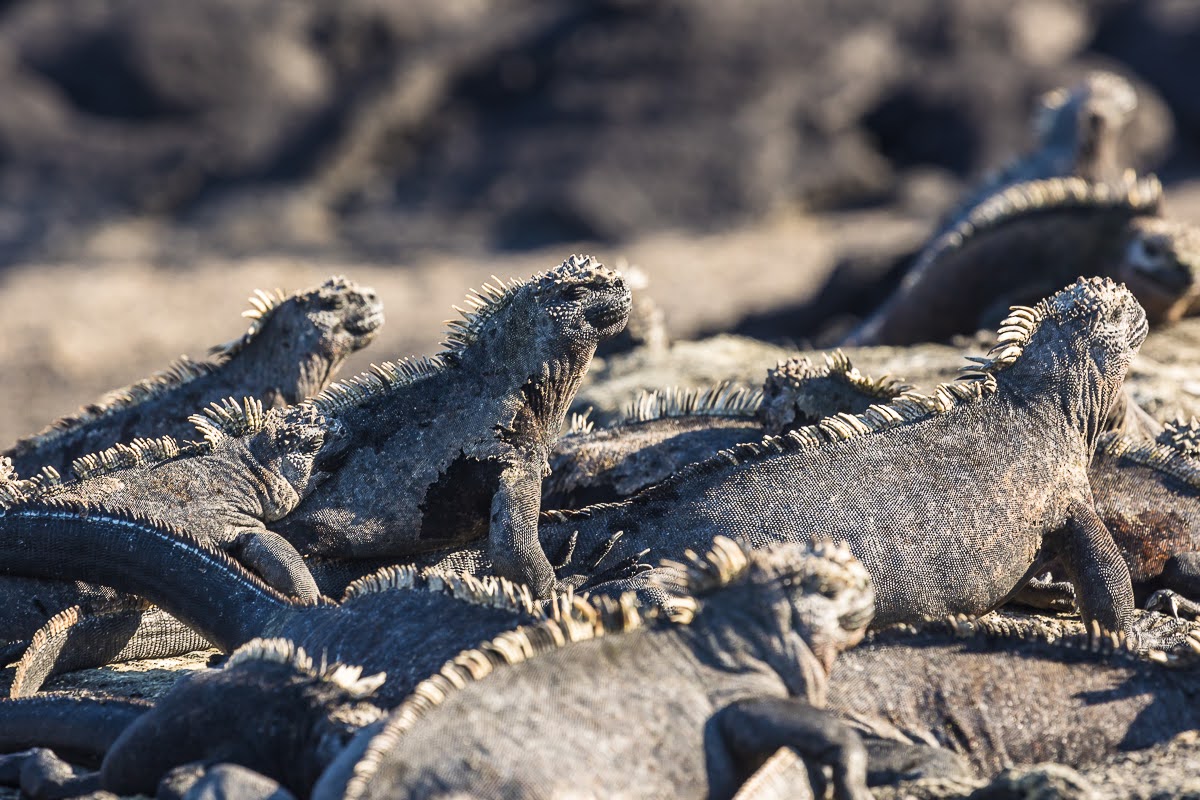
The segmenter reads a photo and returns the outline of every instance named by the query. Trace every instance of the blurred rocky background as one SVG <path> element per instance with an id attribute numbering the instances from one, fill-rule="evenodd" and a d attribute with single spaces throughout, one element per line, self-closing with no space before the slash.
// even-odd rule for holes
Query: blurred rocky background
<path id="1" fill-rule="evenodd" d="M 1128 142 L 1132 161 L 1164 178 L 1173 215 L 1200 220 L 1200 4 L 1194 0 L 739 0 L 308 0 L 6 0 L 0 3 L 0 307 L 5 332 L 0 350 L 0 437 L 9 441 L 111 388 L 235 334 L 243 297 L 256 286 L 302 287 L 337 271 L 377 288 L 388 307 L 386 331 L 362 362 L 434 349 L 450 305 L 489 274 L 526 275 L 580 249 L 641 266 L 675 336 L 732 330 L 800 342 L 835 269 L 851 295 L 919 241 L 967 182 L 1024 148 L 1034 98 L 1095 68 L 1113 69 L 1136 83 L 1141 106 Z"/>

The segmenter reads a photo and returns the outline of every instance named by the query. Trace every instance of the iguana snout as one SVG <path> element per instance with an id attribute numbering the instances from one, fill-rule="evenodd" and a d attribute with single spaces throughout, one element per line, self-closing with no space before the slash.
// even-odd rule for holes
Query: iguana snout
<path id="1" fill-rule="evenodd" d="M 1155 323 L 1175 321 L 1200 307 L 1200 231 L 1190 225 L 1156 217 L 1142 217 L 1131 222 L 1132 230 L 1117 276 L 1126 283 L 1143 305 L 1149 318 Z"/>

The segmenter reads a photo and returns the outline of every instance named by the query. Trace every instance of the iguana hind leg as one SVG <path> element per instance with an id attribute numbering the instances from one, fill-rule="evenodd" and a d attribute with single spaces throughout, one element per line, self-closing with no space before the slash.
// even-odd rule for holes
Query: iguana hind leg
<path id="1" fill-rule="evenodd" d="M 525 465 L 510 465 L 500 474 L 499 487 L 493 499 L 490 518 L 489 551 L 496 575 L 527 584 L 537 597 L 547 597 L 556 586 L 555 572 L 538 538 L 538 516 L 540 509 L 542 478 L 540 464 L 536 469 Z"/>
<path id="2" fill-rule="evenodd" d="M 722 741 L 728 751 L 747 773 L 755 769 L 781 747 L 790 747 L 806 759 L 832 768 L 834 793 L 837 800 L 869 800 L 872 796 L 866 785 L 867 752 L 858 734 L 844 722 L 828 711 L 820 709 L 801 699 L 770 697 L 735 701 L 717 713 L 716 722 Z"/>
<path id="3" fill-rule="evenodd" d="M 280 535 L 265 529 L 241 532 L 230 549 L 231 554 L 255 571 L 269 584 L 285 593 L 306 601 L 314 601 L 320 597 L 320 591 L 314 578 L 300 554 L 290 542 Z"/>

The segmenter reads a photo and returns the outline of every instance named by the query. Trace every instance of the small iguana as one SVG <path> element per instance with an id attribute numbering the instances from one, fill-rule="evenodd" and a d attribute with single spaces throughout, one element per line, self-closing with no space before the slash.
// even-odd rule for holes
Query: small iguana
<path id="1" fill-rule="evenodd" d="M 973 621 L 957 619 L 880 631 L 839 659 L 830 676 L 829 705 L 857 723 L 861 730 L 947 748 L 963 756 L 984 776 L 1013 765 L 1052 761 L 1073 766 L 1095 763 L 1114 753 L 1145 748 L 1200 725 L 1200 659 L 1194 651 L 1167 666 L 1137 656 L 1120 636 L 1097 632 L 1061 635 L 1045 622 L 1036 619 L 1012 620 L 1002 616 Z"/>
<path id="2" fill-rule="evenodd" d="M 685 548 L 701 548 L 717 534 L 744 536 L 757 547 L 775 541 L 809 541 L 818 536 L 843 537 L 872 574 L 877 592 L 877 623 L 887 624 L 959 613 L 977 615 L 999 606 L 1052 564 L 1059 566 L 1074 587 L 1084 617 L 1133 636 L 1133 592 L 1121 553 L 1095 512 L 1087 471 L 1101 428 L 1147 328 L 1144 313 L 1128 291 L 1104 279 L 1081 280 L 1032 308 L 1015 308 L 1000 330 L 999 343 L 972 373 L 925 396 L 907 393 L 858 415 L 841 414 L 754 445 L 740 445 L 692 466 L 620 503 L 543 513 L 539 536 L 549 550 L 573 541 L 586 548 L 622 530 L 611 556 L 620 560 L 647 548 L 650 561 L 677 557 Z"/>
<path id="3" fill-rule="evenodd" d="M 769 370 L 761 392 L 752 392 L 724 382 L 706 391 L 666 390 L 643 393 L 618 421 L 597 430 L 582 420 L 576 420 L 570 433 L 559 440 L 550 461 L 551 474 L 543 484 L 543 507 L 552 509 L 619 500 L 669 477 L 686 465 L 701 461 L 737 444 L 761 441 L 764 435 L 777 435 L 841 412 L 855 414 L 864 412 L 874 403 L 890 401 L 911 388 L 886 377 L 876 380 L 863 376 L 840 350 L 827 355 L 821 367 L 804 358 L 789 359 Z"/>
<path id="4" fill-rule="evenodd" d="M 130 386 L 115 390 L 70 416 L 62 418 L 38 434 L 22 440 L 6 452 L 22 475 L 32 475 L 46 465 L 64 475 L 77 458 L 135 440 L 170 436 L 183 442 L 195 433 L 187 417 L 196 410 L 229 397 L 255 397 L 267 407 L 295 403 L 320 391 L 331 381 L 346 357 L 370 344 L 383 322 L 383 309 L 373 290 L 336 276 L 317 287 L 291 295 L 259 291 L 250 298 L 251 309 L 243 314 L 252 321 L 247 332 L 236 340 L 212 348 L 213 360 L 196 362 L 184 357 L 163 371 Z"/>
<path id="5" fill-rule="evenodd" d="M 841 343 L 845 346 L 900 345 L 942 340 L 994 324 L 1008 306 L 1044 296 L 1077 275 L 1106 276 L 1126 283 L 1143 305 L 1152 324 L 1168 323 L 1192 312 L 1200 300 L 1200 229 L 1162 217 L 1162 188 L 1157 179 L 1129 176 L 1120 182 L 1098 183 L 1075 177 L 1044 179 L 1011 186 L 980 203 L 956 227 L 927 244 L 893 295 Z"/>
<path id="6" fill-rule="evenodd" d="M 537 540 L 536 521 L 547 457 L 599 341 L 618 333 L 625 325 L 632 297 L 622 278 L 588 257 L 573 256 L 558 267 L 527 280 L 487 286 L 467 299 L 471 308 L 452 328 L 446 350 L 431 358 L 386 363 L 358 377 L 332 384 L 312 401 L 317 410 L 346 429 L 351 443 L 334 476 L 273 527 L 306 554 L 343 558 L 402 557 L 486 536 L 497 574 L 529 584 L 538 596 L 546 596 L 555 586 L 554 570 Z"/>
<path id="7" fill-rule="evenodd" d="M 784 745 L 832 768 L 837 798 L 866 798 L 865 755 L 857 738 L 822 710 L 826 676 L 838 653 L 861 639 L 874 603 L 868 574 L 844 547 L 783 545 L 751 552 L 719 536 L 708 554 L 676 565 L 686 597 L 675 597 L 666 615 L 643 616 L 628 601 L 601 605 L 593 618 L 568 618 L 515 630 L 459 655 L 415 689 L 382 726 L 365 729 L 324 774 L 313 791 L 313 798 L 442 797 L 453 794 L 483 797 L 729 797 L 762 759 Z"/>

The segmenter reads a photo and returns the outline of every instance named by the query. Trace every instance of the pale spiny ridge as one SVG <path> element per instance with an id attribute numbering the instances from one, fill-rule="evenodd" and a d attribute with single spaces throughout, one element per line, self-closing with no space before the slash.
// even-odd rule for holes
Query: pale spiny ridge
<path id="1" fill-rule="evenodd" d="M 73 414 L 60 418 L 38 433 L 20 440 L 13 446 L 12 453 L 20 455 L 55 441 L 93 421 L 119 412 L 167 393 L 183 385 L 213 373 L 221 365 L 208 362 L 194 362 L 184 356 L 162 370 L 143 380 L 126 387 L 109 392 L 94 404 L 86 405 Z"/>
<path id="2" fill-rule="evenodd" d="M 1162 441 L 1161 434 L 1159 441 L 1134 440 L 1115 433 L 1109 433 L 1104 435 L 1098 443 L 1098 449 L 1112 457 L 1151 468 L 1174 478 L 1193 489 L 1200 490 L 1200 462 L 1193 453 Z"/>
<path id="3" fill-rule="evenodd" d="M 527 285 L 537 286 L 546 282 L 558 282 L 564 279 L 582 278 L 595 271 L 609 276 L 614 274 L 593 257 L 586 255 L 572 255 L 558 266 L 552 269 L 540 272 L 527 279 L 512 278 L 506 281 L 493 275 L 491 283 L 485 283 L 480 290 L 471 289 L 465 300 L 466 308 L 452 307 L 462 318 L 446 321 L 447 329 L 442 356 L 460 353 L 478 340 L 480 333 L 492 318 L 509 304 L 518 291 Z"/>
<path id="4" fill-rule="evenodd" d="M 28 697 L 32 694 L 25 686 L 31 659 L 40 654 L 52 640 L 57 639 L 79 622 L 82 615 L 81 606 L 72 606 L 54 615 L 40 628 L 34 633 L 26 650 L 16 665 L 8 696 L 12 698 Z"/>
<path id="5" fill-rule="evenodd" d="M 343 603 L 360 596 L 394 590 L 409 590 L 442 593 L 464 602 L 538 617 L 555 618 L 574 603 L 573 591 L 555 592 L 547 601 L 534 598 L 528 587 L 499 577 L 489 576 L 478 577 L 470 574 L 431 570 L 421 571 L 412 565 L 388 566 L 353 582 L 347 586 L 342 599 Z"/>
<path id="6" fill-rule="evenodd" d="M 595 422 L 589 418 L 594 409 L 591 406 L 581 413 L 577 412 L 573 412 L 567 417 L 566 432 L 564 435 L 579 435 L 591 433 L 595 428 Z"/>
<path id="7" fill-rule="evenodd" d="M 404 735 L 455 692 L 490 675 L 500 668 L 526 662 L 542 654 L 576 643 L 642 628 L 645 624 L 638 601 L 631 592 L 619 599 L 600 598 L 590 601 L 575 597 L 568 613 L 557 619 L 543 621 L 502 633 L 485 644 L 465 650 L 445 664 L 437 673 L 418 684 L 406 700 L 392 713 L 383 729 L 371 739 L 366 751 L 356 764 L 346 790 L 345 799 L 360 798 L 375 775 L 383 758 Z"/>
<path id="8" fill-rule="evenodd" d="M 251 307 L 243 312 L 241 316 L 250 320 L 249 328 L 243 335 L 229 342 L 211 347 L 209 351 L 217 364 L 224 364 L 246 348 L 260 333 L 268 321 L 289 297 L 282 289 L 276 288 L 273 292 L 256 289 L 248 299 Z"/>
<path id="9" fill-rule="evenodd" d="M 264 639 L 260 638 L 246 643 L 232 653 L 222 667 L 226 671 L 254 662 L 264 662 L 285 665 L 303 676 L 333 684 L 354 699 L 362 699 L 372 696 L 386 680 L 385 671 L 364 677 L 362 667 L 335 662 L 329 663 L 324 652 L 319 662 L 315 661 L 305 650 L 290 640 L 279 638 Z"/>
<path id="10" fill-rule="evenodd" d="M 1157 438 L 1158 442 L 1172 448 L 1189 457 L 1200 457 L 1200 420 L 1193 416 L 1187 423 L 1177 420 L 1166 423 L 1163 430 Z"/>
<path id="11" fill-rule="evenodd" d="M 828 378 L 840 381 L 859 393 L 887 400 L 907 391 L 912 391 L 913 387 L 886 374 L 876 378 L 862 374 L 851 362 L 841 349 L 823 354 L 824 366 L 816 366 L 806 356 L 779 361 L 774 369 L 768 371 L 767 384 L 776 383 L 783 385 L 796 384 L 809 380 Z"/>
<path id="12" fill-rule="evenodd" d="M 23 485 L 16 473 L 11 460 L 7 457 L 0 456 L 0 509 L 10 506 L 24 499 L 25 493 Z"/>
<path id="13" fill-rule="evenodd" d="M 648 422 L 668 418 L 703 416 L 753 419 L 762 404 L 762 391 L 736 386 L 732 381 L 724 381 L 706 389 L 691 389 L 675 387 L 644 391 L 623 410 L 621 418 L 613 425 Z"/>
<path id="14" fill-rule="evenodd" d="M 976 237 L 1033 213 L 1042 214 L 1073 210 L 1124 211 L 1130 216 L 1155 215 L 1159 213 L 1163 194 L 1161 183 L 1152 175 L 1139 178 L 1129 172 L 1121 182 L 1095 182 L 1072 176 L 1029 181 L 1008 187 L 991 196 L 974 207 L 966 218 L 944 233 L 922 251 L 904 283 L 911 284 L 915 278 L 948 253 L 961 249 Z"/>
<path id="15" fill-rule="evenodd" d="M 388 361 L 381 364 L 372 364 L 368 371 L 347 379 L 332 383 L 308 402 L 323 414 L 333 414 L 361 404 L 367 400 L 415 382 L 445 369 L 448 363 L 440 354 L 430 357 L 412 357 L 396 361 Z"/>
<path id="16" fill-rule="evenodd" d="M 332 414 L 361 404 L 372 398 L 415 382 L 445 369 L 459 355 L 478 340 L 482 330 L 498 313 L 509 305 L 519 290 L 526 286 L 557 279 L 555 274 L 561 271 L 583 274 L 589 271 L 606 270 L 589 256 L 572 256 L 556 268 L 538 273 L 528 279 L 513 278 L 506 281 L 493 276 L 493 283 L 485 283 L 481 290 L 471 290 L 466 299 L 467 308 L 453 307 L 463 319 L 446 321 L 447 331 L 442 352 L 430 357 L 414 357 L 371 366 L 370 370 L 348 379 L 332 383 L 310 401 L 321 413 Z"/>
<path id="17" fill-rule="evenodd" d="M 748 545 L 723 536 L 717 536 L 706 553 L 699 555 L 691 550 L 685 551 L 685 562 L 663 561 L 653 580 L 670 599 L 665 605 L 665 614 L 674 622 L 685 624 L 690 623 L 705 597 L 739 583 L 798 587 L 807 593 L 823 593 L 842 587 L 868 591 L 872 582 L 864 566 L 852 555 L 846 542 L 818 541 L 804 547 L 804 556 L 798 559 L 794 553 L 801 545 L 791 544 L 775 545 L 756 550 Z"/>
<path id="18" fill-rule="evenodd" d="M 238 437 L 257 432 L 263 429 L 265 422 L 265 414 L 261 401 L 252 397 L 245 397 L 240 405 L 235 398 L 226 398 L 219 402 L 214 402 L 200 413 L 191 415 L 187 418 L 211 447 L 228 437 Z"/>
<path id="19" fill-rule="evenodd" d="M 306 601 L 283 594 L 246 569 L 242 564 L 224 551 L 199 540 L 178 526 L 147 515 L 136 509 L 114 508 L 102 503 L 75 501 L 50 496 L 26 500 L 5 510 L 15 518 L 23 516 L 59 518 L 69 520 L 107 520 L 126 526 L 138 527 L 138 536 L 152 536 L 167 540 L 174 546 L 181 547 L 191 551 L 217 569 L 231 572 L 243 583 L 278 604 L 296 608 L 307 606 L 327 606 L 331 603 L 323 598 Z"/>
<path id="20" fill-rule="evenodd" d="M 127 444 L 119 443 L 113 447 L 99 452 L 82 456 L 72 461 L 71 472 L 76 480 L 86 480 L 133 467 L 144 466 L 163 462 L 182 455 L 208 451 L 209 447 L 208 443 L 186 443 L 182 444 L 170 436 L 164 436 L 156 439 L 138 438 Z"/>
<path id="21" fill-rule="evenodd" d="M 965 641 L 969 640 L 1035 642 L 1061 648 L 1066 652 L 1082 652 L 1094 654 L 1107 661 L 1124 662 L 1152 661 L 1157 663 L 1184 666 L 1198 663 L 1196 656 L 1198 644 L 1194 638 L 1187 639 L 1193 653 L 1175 654 L 1156 649 L 1140 652 L 1124 633 L 1105 630 L 1094 620 L 1081 632 L 1067 632 L 1042 620 L 1013 620 L 1000 615 L 990 614 L 983 617 L 972 618 L 964 615 L 955 615 L 941 619 L 933 619 L 917 624 L 899 624 L 868 633 L 861 647 L 888 642 L 904 643 L 907 638 L 923 633 L 948 634 Z"/>

